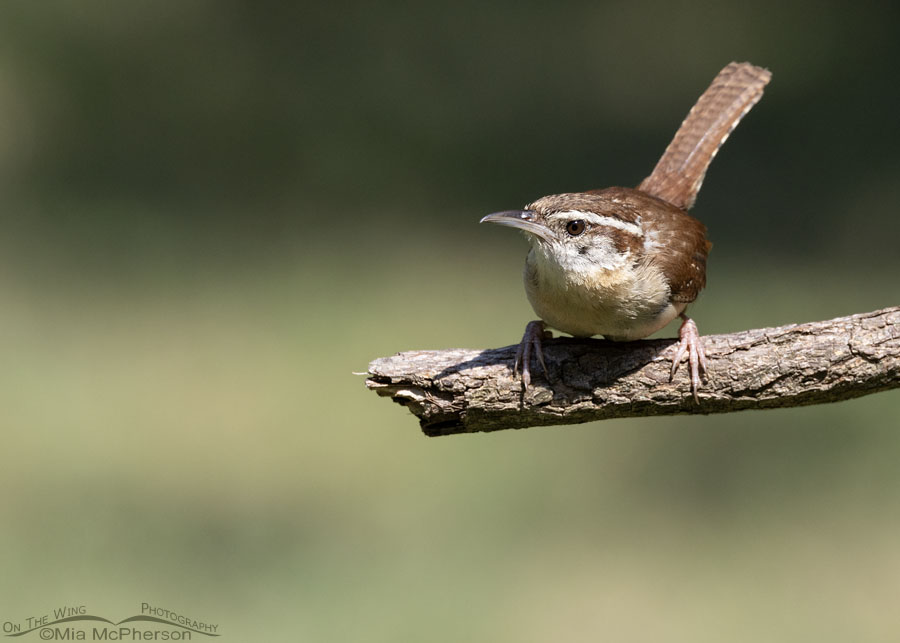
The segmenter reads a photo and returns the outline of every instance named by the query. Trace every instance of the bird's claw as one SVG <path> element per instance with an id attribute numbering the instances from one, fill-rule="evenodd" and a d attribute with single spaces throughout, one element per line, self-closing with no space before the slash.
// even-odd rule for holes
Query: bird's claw
<path id="1" fill-rule="evenodd" d="M 679 331 L 680 341 L 678 348 L 674 357 L 670 377 L 670 381 L 674 378 L 682 358 L 687 354 L 690 367 L 691 389 L 695 403 L 699 404 L 698 390 L 701 385 L 701 372 L 705 375 L 707 371 L 706 355 L 698 329 L 694 321 L 682 313 L 681 317 L 683 321 Z"/>
<path id="2" fill-rule="evenodd" d="M 545 335 L 545 326 L 543 321 L 537 320 L 528 323 L 526 327 L 525 332 L 516 352 L 513 373 L 515 378 L 519 376 L 519 370 L 521 365 L 521 378 L 525 391 L 531 385 L 531 374 L 530 367 L 532 352 L 536 355 L 546 378 L 548 375 L 548 370 L 542 353 L 542 341 Z"/>

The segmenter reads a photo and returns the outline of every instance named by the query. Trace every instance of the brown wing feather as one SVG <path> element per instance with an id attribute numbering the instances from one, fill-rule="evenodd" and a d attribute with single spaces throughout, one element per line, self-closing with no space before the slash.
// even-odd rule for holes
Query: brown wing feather
<path id="1" fill-rule="evenodd" d="M 687 303 L 694 301 L 706 284 L 706 267 L 707 257 L 712 245 L 706 238 L 706 226 L 683 210 L 661 199 L 631 188 L 613 187 L 584 193 L 597 200 L 593 211 L 629 221 L 640 221 L 644 235 L 643 239 L 638 240 L 630 234 L 621 240 L 610 234 L 617 245 L 637 242 L 644 246 L 643 256 L 661 270 L 670 286 L 672 301 Z M 636 248 L 622 246 L 621 250 L 636 250 Z"/>
<path id="2" fill-rule="evenodd" d="M 712 245 L 706 238 L 706 227 L 701 223 L 683 212 L 675 211 L 670 218 L 664 215 L 652 224 L 667 240 L 666 252 L 654 255 L 654 261 L 668 277 L 673 302 L 689 303 L 694 301 L 706 284 L 706 272 L 707 256 Z"/>
<path id="3" fill-rule="evenodd" d="M 712 245 L 706 238 L 706 228 L 702 223 L 679 208 L 667 202 L 639 191 L 620 188 L 615 188 L 608 191 L 616 194 L 619 199 L 642 211 L 644 257 L 663 272 L 670 287 L 672 301 L 687 303 L 694 301 L 705 286 L 707 257 Z"/>
<path id="4" fill-rule="evenodd" d="M 719 149 L 742 118 L 762 96 L 764 88 L 771 78 L 769 71 L 751 64 L 733 62 L 726 66 L 716 77 L 691 110 L 651 174 L 643 180 L 638 189 L 668 202 L 680 208 L 687 209 L 693 206 L 708 167 Z"/>

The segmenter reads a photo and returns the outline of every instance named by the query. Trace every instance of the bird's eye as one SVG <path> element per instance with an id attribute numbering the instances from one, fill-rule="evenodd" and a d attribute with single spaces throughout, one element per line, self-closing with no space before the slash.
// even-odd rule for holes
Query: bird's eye
<path id="1" fill-rule="evenodd" d="M 584 220 L 571 220 L 566 225 L 566 230 L 570 236 L 577 236 L 581 234 L 585 231 L 586 226 Z"/>

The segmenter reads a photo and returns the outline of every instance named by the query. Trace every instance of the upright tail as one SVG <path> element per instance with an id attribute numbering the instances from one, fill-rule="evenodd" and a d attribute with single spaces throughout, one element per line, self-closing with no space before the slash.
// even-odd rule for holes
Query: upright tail
<path id="1" fill-rule="evenodd" d="M 684 209 L 689 209 L 693 206 L 709 165 L 724 142 L 743 117 L 761 97 L 765 86 L 772 77 L 768 70 L 746 63 L 732 62 L 721 71 L 691 109 L 651 174 L 641 182 L 637 189 Z"/>

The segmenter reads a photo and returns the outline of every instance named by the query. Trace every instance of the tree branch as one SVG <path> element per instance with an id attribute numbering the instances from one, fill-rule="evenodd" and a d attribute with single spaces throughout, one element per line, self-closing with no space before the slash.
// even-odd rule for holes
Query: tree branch
<path id="1" fill-rule="evenodd" d="M 514 379 L 511 370 L 516 346 L 484 350 L 409 351 L 371 362 L 365 386 L 409 408 L 429 436 L 545 425 L 571 424 L 611 418 L 692 413 L 710 414 L 741 410 L 797 406 L 838 401 L 900 387 L 900 306 L 826 321 L 704 337 L 709 370 L 698 405 L 693 402 L 684 365 L 671 383 L 669 373 L 677 339 L 663 339 L 621 343 L 595 339 L 556 338 L 543 343 L 550 380 L 549 384 L 538 367 L 530 388 L 523 394 L 520 380 Z"/>

